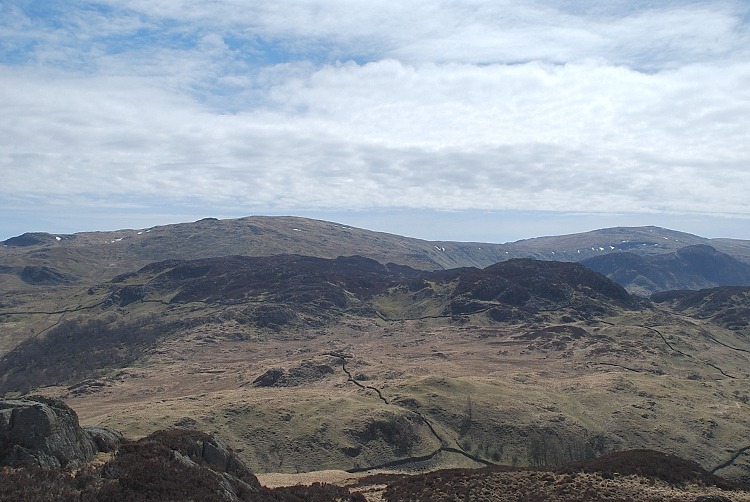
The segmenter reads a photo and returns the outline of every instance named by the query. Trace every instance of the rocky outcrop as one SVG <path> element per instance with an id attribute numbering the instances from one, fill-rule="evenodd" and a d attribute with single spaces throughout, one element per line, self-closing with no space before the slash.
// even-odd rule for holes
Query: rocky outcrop
<path id="1" fill-rule="evenodd" d="M 489 311 L 490 318 L 499 322 L 527 319 L 543 311 L 567 311 L 575 318 L 588 319 L 606 312 L 613 312 L 619 309 L 637 310 L 641 308 L 637 300 L 629 295 L 626 290 L 608 278 L 577 263 L 542 261 L 527 259 L 511 259 L 480 270 L 470 269 L 443 272 L 444 284 L 454 279 L 448 274 L 453 274 L 458 283 L 451 295 L 450 305 L 444 313 L 453 316 L 473 314 Z M 440 277 L 436 272 L 432 277 Z"/>
<path id="2" fill-rule="evenodd" d="M 223 473 L 227 473 L 245 481 L 254 486 L 260 486 L 252 473 L 232 450 L 218 436 L 191 429 L 176 429 L 156 432 L 140 443 L 145 443 L 149 441 L 160 443 L 181 454 L 197 464 L 209 466 L 212 470 Z"/>
<path id="3" fill-rule="evenodd" d="M 57 467 L 41 469 L 39 463 L 0 470 L 0 500 L 23 500 L 43 502 L 56 502 L 60 500 L 105 500 L 113 502 L 179 500 L 199 500 L 203 502 L 296 502 L 302 500 L 364 500 L 363 496 L 344 487 L 317 484 L 270 489 L 262 487 L 255 476 L 220 438 L 199 431 L 173 429 L 158 431 L 137 441 L 122 441 L 115 456 L 103 464 L 82 469 L 73 476 L 70 469 Z M 59 414 L 60 402 L 41 402 L 35 399 L 15 400 L 2 410 L 30 410 L 37 412 Z M 85 431 L 78 430 L 83 435 L 77 439 L 85 443 L 91 435 L 111 446 L 110 440 L 120 441 L 121 437 L 112 431 L 98 428 Z M 39 425 L 45 421 L 35 419 L 28 423 Z M 63 405 L 63 415 L 73 412 Z M 68 460 L 67 467 L 72 467 L 72 460 Z"/>
<path id="4" fill-rule="evenodd" d="M 103 466 L 102 477 L 106 480 L 118 480 L 117 484 L 112 484 L 98 495 L 114 499 L 128 499 L 128 496 L 146 495 L 155 500 L 179 499 L 236 501 L 241 500 L 267 500 L 271 499 L 253 474 L 220 438 L 199 431 L 174 429 L 158 431 L 140 440 L 123 444 L 115 458 Z"/>
<path id="5" fill-rule="evenodd" d="M 80 427 L 76 413 L 61 401 L 40 396 L 30 396 L 21 398 L 0 400 L 0 466 L 35 466 L 45 468 L 77 468 L 89 462 L 98 451 L 114 451 L 123 439 L 119 433 L 103 428 L 93 428 L 87 431 Z"/>
<path id="6" fill-rule="evenodd" d="M 104 427 L 85 427 L 84 430 L 89 436 L 99 452 L 114 452 L 120 447 L 124 440 L 123 435 L 118 431 Z"/>
<path id="7" fill-rule="evenodd" d="M 23 268 L 19 274 L 21 279 L 26 283 L 32 285 L 50 285 L 65 284 L 75 282 L 75 277 L 61 272 L 54 268 L 46 266 L 34 265 L 30 265 Z"/>
<path id="8" fill-rule="evenodd" d="M 282 379 L 286 372 L 283 368 L 273 368 L 268 370 L 256 378 L 252 383 L 253 386 L 258 387 L 269 387 L 276 386 L 278 382 Z"/>
<path id="9" fill-rule="evenodd" d="M 299 366 L 292 368 L 287 371 L 282 368 L 273 368 L 268 370 L 256 378 L 251 384 L 255 387 L 291 387 L 309 384 L 327 377 L 335 373 L 335 371 L 330 365 L 324 364 L 317 364 L 311 361 L 303 361 Z"/>

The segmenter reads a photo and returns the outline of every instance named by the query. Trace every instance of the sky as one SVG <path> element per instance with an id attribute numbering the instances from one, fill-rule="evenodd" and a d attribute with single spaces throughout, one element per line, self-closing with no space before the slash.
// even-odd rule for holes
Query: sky
<path id="1" fill-rule="evenodd" d="M 0 0 L 0 240 L 32 230 L 55 233 L 149 227 L 210 217 L 229 218 L 256 215 L 298 215 L 432 240 L 498 242 L 617 226 L 657 225 L 709 237 L 750 238 L 750 0 L 497 0 L 493 1 L 413 0 L 390 2 L 351 0 L 289 0 L 281 2 L 226 0 Z"/>

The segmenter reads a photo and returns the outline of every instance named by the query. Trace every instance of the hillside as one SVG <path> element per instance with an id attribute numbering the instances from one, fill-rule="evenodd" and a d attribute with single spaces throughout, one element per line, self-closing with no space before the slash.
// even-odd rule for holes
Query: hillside
<path id="1" fill-rule="evenodd" d="M 34 396 L 0 402 L 0 500 L 38 502 L 85 500 L 132 501 L 194 500 L 223 502 L 376 501 L 451 501 L 459 499 L 496 501 L 541 500 L 563 502 L 585 500 L 705 502 L 750 501 L 748 486 L 729 481 L 707 471 L 694 462 L 657 451 L 644 449 L 622 451 L 590 460 L 568 463 L 558 468 L 490 466 L 479 469 L 445 469 L 424 473 L 384 472 L 356 474 L 342 471 L 322 471 L 292 475 L 273 474 L 256 476 L 219 436 L 192 429 L 177 428 L 157 431 L 136 441 L 127 439 L 113 429 L 80 427 L 75 411 L 58 400 Z"/>
<path id="2" fill-rule="evenodd" d="M 50 328 L 43 337 L 32 337 L 20 343 L 0 361 L 0 392 L 28 391 L 40 386 L 72 383 L 99 375 L 103 371 L 132 363 L 173 334 L 204 325 L 234 323 L 253 331 L 269 329 L 273 332 L 297 331 L 339 323 L 352 316 L 369 322 L 429 319 L 461 320 L 480 313 L 492 321 L 525 321 L 543 317 L 542 312 L 552 312 L 570 319 L 585 320 L 602 313 L 641 308 L 621 287 L 578 264 L 517 259 L 499 263 L 483 270 L 471 268 L 429 272 L 391 264 L 387 266 L 363 257 L 328 259 L 291 255 L 279 255 L 270 257 L 230 257 L 189 260 L 170 260 L 149 265 L 136 272 L 117 276 L 109 284 L 86 290 L 86 316 L 64 320 Z M 221 312 L 215 320 L 210 316 L 215 311 Z M 22 314 L 7 314 L 11 318 Z"/>
<path id="3" fill-rule="evenodd" d="M 470 243 L 436 243 L 350 227 L 334 223 L 295 217 L 249 217 L 229 220 L 206 219 L 191 223 L 161 226 L 147 229 L 81 233 L 69 235 L 27 234 L 6 240 L 0 251 L 6 283 L 21 286 L 25 267 L 46 267 L 50 276 L 61 275 L 69 280 L 102 281 L 124 272 L 135 270 L 149 263 L 169 259 L 195 259 L 234 255 L 255 256 L 269 256 L 279 254 L 295 254 L 328 258 L 351 255 L 365 256 L 384 263 L 392 262 L 427 270 L 468 266 L 485 266 L 507 258 L 503 245 L 474 245 Z"/>
<path id="4" fill-rule="evenodd" d="M 652 295 L 652 300 L 663 305 L 668 305 L 673 311 L 686 314 L 699 319 L 709 319 L 714 323 L 729 329 L 739 331 L 746 330 L 750 323 L 750 287 L 721 287 L 696 291 L 670 291 Z"/>
<path id="5" fill-rule="evenodd" d="M 696 290 L 724 286 L 737 286 L 750 284 L 750 264 L 740 261 L 705 244 L 699 244 L 681 248 L 673 252 L 655 255 L 641 256 L 631 252 L 613 253 L 584 260 L 580 263 L 607 276 L 625 287 L 632 293 L 648 296 L 655 292 L 687 289 Z"/>
<path id="6" fill-rule="evenodd" d="M 689 246 L 708 245 L 743 262 L 750 263 L 750 241 L 731 239 L 709 239 L 691 234 L 654 226 L 642 227 L 616 227 L 595 230 L 588 232 L 565 235 L 540 237 L 513 242 L 513 247 L 529 250 L 562 261 L 579 261 L 609 253 L 629 252 L 642 256 L 649 256 L 675 252 L 680 249 Z"/>
<path id="7" fill-rule="evenodd" d="M 733 296 L 730 303 L 702 302 L 700 313 L 669 302 L 651 303 L 632 296 L 611 280 L 576 263 L 515 259 L 487 267 L 427 271 L 355 256 L 331 259 L 294 255 L 261 257 L 233 256 L 155 262 L 97 284 L 46 286 L 4 297 L 0 309 L 2 390 L 7 396 L 31 391 L 62 398 L 77 410 L 84 424 L 111 426 L 136 439 L 169 427 L 194 427 L 222 434 L 254 472 L 298 472 L 324 468 L 356 471 L 385 466 L 414 469 L 492 465 L 555 466 L 629 448 L 654 448 L 697 461 L 702 467 L 733 479 L 747 479 L 750 471 L 744 438 L 750 425 L 747 391 L 750 338 L 746 326 L 722 322 L 722 312 L 746 318 L 747 296 Z"/>
<path id="8" fill-rule="evenodd" d="M 31 393 L 62 399 L 76 409 L 83 425 L 118 429 L 132 441 L 169 428 L 197 429 L 220 434 L 254 473 L 291 473 L 330 469 L 355 473 L 382 468 L 420 472 L 443 468 L 514 467 L 555 469 L 570 462 L 585 462 L 617 451 L 650 448 L 694 461 L 710 472 L 737 481 L 750 480 L 749 419 L 750 296 L 742 285 L 689 291 L 718 282 L 742 282 L 744 241 L 714 241 L 656 228 L 616 229 L 505 244 L 427 242 L 303 218 L 255 218 L 212 220 L 147 229 L 70 235 L 26 234 L 5 242 L 0 253 L 0 392 L 9 398 Z M 573 259 L 556 260 L 561 254 L 613 263 L 659 286 L 680 288 L 645 298 Z"/>
<path id="9" fill-rule="evenodd" d="M 119 274 L 136 270 L 150 263 L 170 259 L 195 259 L 234 255 L 263 256 L 294 254 L 327 258 L 356 255 L 367 257 L 382 263 L 395 263 L 425 270 L 449 269 L 463 267 L 485 267 L 506 259 L 519 258 L 576 262 L 613 253 L 631 253 L 646 257 L 671 253 L 690 245 L 711 245 L 719 252 L 750 265 L 750 241 L 705 238 L 656 227 L 620 227 L 577 234 L 538 238 L 503 244 L 436 241 L 427 241 L 360 229 L 330 222 L 292 217 L 256 217 L 221 220 L 209 218 L 195 222 L 141 229 L 59 235 L 31 233 L 7 239 L 0 248 L 0 291 L 18 291 L 31 287 L 94 283 L 108 280 Z M 690 289 L 693 285 L 672 281 L 669 288 Z"/>

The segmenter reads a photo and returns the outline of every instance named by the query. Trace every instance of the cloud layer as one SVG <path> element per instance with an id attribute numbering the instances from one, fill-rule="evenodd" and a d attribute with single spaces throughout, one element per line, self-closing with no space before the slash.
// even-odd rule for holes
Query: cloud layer
<path id="1" fill-rule="evenodd" d="M 405 2 L 385 7 L 362 1 L 222 2 L 133 0 L 96 2 L 6 2 L 0 5 L 0 200 L 19 211 L 26 204 L 157 208 L 169 204 L 245 213 L 394 208 L 506 211 L 703 214 L 750 218 L 750 34 L 747 3 L 737 1 L 598 2 L 482 2 Z"/>

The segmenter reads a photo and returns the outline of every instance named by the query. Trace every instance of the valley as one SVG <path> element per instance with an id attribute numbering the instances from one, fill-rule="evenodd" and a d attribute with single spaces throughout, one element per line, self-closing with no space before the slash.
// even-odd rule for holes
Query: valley
<path id="1" fill-rule="evenodd" d="M 319 257 L 290 254 L 262 256 L 222 255 L 121 263 L 110 278 L 49 285 L 9 287 L 15 279 L 7 277 L 0 307 L 0 391 L 7 397 L 36 394 L 59 398 L 75 410 L 83 425 L 111 427 L 136 440 L 161 429 L 188 428 L 219 434 L 254 473 L 300 473 L 324 470 L 353 473 L 388 468 L 417 474 L 437 469 L 496 466 L 552 468 L 624 450 L 648 448 L 695 461 L 710 472 L 741 483 L 750 480 L 750 327 L 750 288 L 741 286 L 659 293 L 650 298 L 629 294 L 623 287 L 578 263 L 515 258 L 481 268 L 418 268 L 362 256 Z M 34 248 L 33 255 L 51 254 L 53 249 Z"/>

